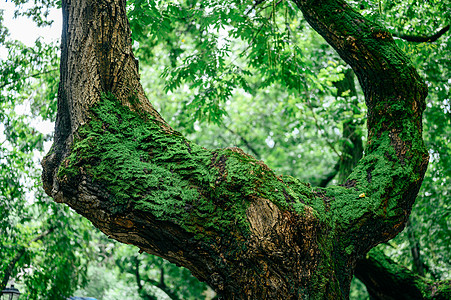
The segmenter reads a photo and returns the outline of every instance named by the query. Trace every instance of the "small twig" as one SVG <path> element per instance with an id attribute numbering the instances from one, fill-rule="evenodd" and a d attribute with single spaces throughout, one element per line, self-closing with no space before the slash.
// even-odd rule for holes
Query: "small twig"
<path id="1" fill-rule="evenodd" d="M 340 165 L 342 161 L 340 158 L 332 170 L 332 171 L 325 175 L 321 180 L 318 186 L 321 187 L 326 187 L 333 178 L 338 174 Z"/>
<path id="2" fill-rule="evenodd" d="M 319 124 L 318 120 L 311 104 L 310 100 L 307 97 L 307 103 L 312 113 L 313 118 L 316 126 L 319 131 L 325 131 Z M 325 139 L 325 140 L 327 144 L 332 150 L 340 159 L 341 160 L 343 160 L 343 158 L 341 154 L 337 151 L 333 145 L 326 136 Z"/>
<path id="3" fill-rule="evenodd" d="M 318 120 L 314 111 L 310 100 L 310 96 L 307 94 L 308 88 L 305 82 L 304 83 L 304 87 L 306 95 L 307 105 L 311 111 L 316 126 L 319 131 L 325 131 L 319 124 Z M 325 137 L 325 140 L 327 144 L 339 158 L 341 162 L 343 160 L 343 156 L 337 151 L 333 145 L 328 139 L 329 138 Z"/>
<path id="4" fill-rule="evenodd" d="M 258 158 L 260 158 L 260 156 L 257 150 L 250 144 L 248 140 L 241 135 L 236 132 L 228 127 L 224 125 L 224 128 L 230 132 L 231 133 L 239 137 L 240 139 L 251 152 Z"/>
<path id="5" fill-rule="evenodd" d="M 268 5 L 261 8 L 258 13 L 259 13 L 265 9 L 269 7 L 274 5 L 273 3 L 269 4 Z M 274 7 L 276 7 L 281 3 L 282 3 L 283 0 L 280 0 L 276 3 Z"/>
<path id="6" fill-rule="evenodd" d="M 248 11 L 243 14 L 246 15 L 247 15 L 259 5 L 265 1 L 266 0 L 256 0 L 254 4 Z"/>

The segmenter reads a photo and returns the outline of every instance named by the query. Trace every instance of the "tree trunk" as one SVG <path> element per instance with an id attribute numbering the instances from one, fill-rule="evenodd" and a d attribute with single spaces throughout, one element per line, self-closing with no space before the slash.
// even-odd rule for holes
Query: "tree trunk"
<path id="1" fill-rule="evenodd" d="M 138 67 L 131 50 L 130 30 L 125 10 L 125 0 L 62 0 L 63 26 L 60 84 L 54 146 L 42 162 L 44 188 L 56 201 L 66 203 L 89 220 L 107 235 L 121 242 L 136 245 L 146 252 L 158 255 L 191 270 L 195 276 L 209 284 L 222 298 L 230 299 L 347 299 L 355 261 L 374 246 L 393 237 L 402 230 L 422 181 L 428 158 L 421 136 L 421 116 L 425 105 L 426 87 L 413 67 L 396 46 L 386 30 L 360 16 L 343 1 L 294 1 L 310 23 L 354 69 L 364 90 L 368 109 L 369 138 L 366 154 L 348 178 L 345 185 L 326 188 L 314 188 L 288 176 L 278 176 L 264 164 L 237 148 L 208 150 L 189 141 L 168 126 L 145 97 L 139 81 Z"/>

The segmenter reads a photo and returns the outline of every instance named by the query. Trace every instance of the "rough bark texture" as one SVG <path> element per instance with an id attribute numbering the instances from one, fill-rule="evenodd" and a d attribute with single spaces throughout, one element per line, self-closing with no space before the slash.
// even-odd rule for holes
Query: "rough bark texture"
<path id="1" fill-rule="evenodd" d="M 367 256 L 358 262 L 356 269 L 356 276 L 365 284 L 372 300 L 420 300 L 429 299 L 442 300 L 451 299 L 451 280 L 434 282 L 418 275 L 412 272 L 406 268 L 398 265 L 386 256 L 379 250 L 374 249 L 369 252 Z"/>
<path id="2" fill-rule="evenodd" d="M 125 12 L 125 0 L 63 0 L 63 31 L 58 112 L 54 145 L 42 163 L 44 188 L 56 201 L 66 203 L 90 220 L 106 234 L 122 242 L 136 245 L 148 253 L 156 254 L 191 270 L 195 276 L 207 283 L 225 299 L 342 299 L 348 297 L 351 278 L 356 260 L 377 244 L 393 237 L 402 230 L 421 183 L 427 162 L 427 154 L 421 138 L 421 116 L 425 105 L 426 87 L 404 55 L 396 48 L 389 33 L 377 25 L 366 20 L 341 1 L 295 1 L 310 23 L 354 69 L 364 90 L 368 109 L 369 140 L 365 155 L 343 186 L 316 189 L 288 176 L 277 176 L 265 165 L 237 148 L 209 150 L 190 142 L 164 122 L 145 97 L 139 82 L 138 67 L 131 51 L 130 31 Z"/>
<path id="3" fill-rule="evenodd" d="M 363 258 L 358 261 L 355 270 L 355 276 L 365 283 L 370 294 L 371 300 L 406 299 L 446 299 L 451 298 L 451 281 L 445 282 L 434 282 L 424 278 L 424 268 L 426 267 L 420 256 L 419 242 L 415 238 L 410 219 L 407 223 L 408 240 L 410 244 L 412 257 L 413 273 L 405 268 L 398 265 L 383 254 L 384 253 L 376 248 L 372 250 Z M 343 125 L 343 137 L 347 138 L 349 143 L 345 143 L 342 149 L 342 157 L 335 168 L 335 173 L 339 175 L 337 179 L 339 183 L 343 183 L 363 156 L 363 148 L 361 136 L 358 131 L 358 127 L 352 118 L 350 120 L 346 120 Z M 344 78 L 340 81 L 333 83 L 337 89 L 337 97 L 348 97 L 355 110 L 358 104 L 357 95 L 354 83 L 354 76 L 352 70 L 347 69 Z"/>

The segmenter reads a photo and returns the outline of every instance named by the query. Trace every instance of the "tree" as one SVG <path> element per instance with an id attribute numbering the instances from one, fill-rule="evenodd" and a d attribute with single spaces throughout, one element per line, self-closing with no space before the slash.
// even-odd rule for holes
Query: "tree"
<path id="1" fill-rule="evenodd" d="M 64 21 L 61 62 L 61 79 L 58 97 L 58 109 L 54 146 L 42 163 L 44 188 L 57 202 L 64 202 L 89 219 L 106 234 L 122 242 L 135 244 L 144 251 L 164 257 L 191 270 L 196 277 L 206 282 L 225 298 L 295 299 L 304 297 L 333 299 L 347 297 L 355 261 L 377 244 L 394 237 L 405 225 L 426 169 L 428 156 L 422 141 L 421 116 L 425 106 L 426 86 L 408 60 L 395 45 L 391 36 L 384 28 L 364 18 L 343 1 L 298 1 L 294 2 L 310 23 L 354 70 L 363 89 L 368 109 L 368 144 L 364 156 L 348 178 L 345 185 L 325 188 L 313 188 L 291 177 L 277 176 L 265 165 L 237 148 L 208 150 L 188 141 L 165 122 L 145 97 L 139 81 L 138 69 L 131 50 L 130 31 L 125 11 L 125 1 L 79 1 L 75 3 L 62 2 Z"/>

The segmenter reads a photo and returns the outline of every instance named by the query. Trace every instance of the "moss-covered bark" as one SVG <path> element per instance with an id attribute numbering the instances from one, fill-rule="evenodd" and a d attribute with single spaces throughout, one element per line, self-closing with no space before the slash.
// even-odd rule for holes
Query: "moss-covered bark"
<path id="1" fill-rule="evenodd" d="M 378 26 L 365 20 L 341 1 L 295 1 L 307 19 L 338 51 L 355 70 L 364 89 L 369 111 L 369 143 L 365 156 L 349 177 L 345 185 L 318 189 L 290 177 L 278 176 L 265 165 L 236 148 L 208 150 L 187 140 L 165 123 L 146 98 L 139 83 L 138 69 L 131 51 L 129 27 L 125 12 L 125 0 L 92 1 L 82 0 L 72 2 L 62 1 L 64 21 L 62 45 L 61 78 L 58 100 L 58 113 L 54 146 L 43 162 L 43 181 L 46 192 L 56 200 L 68 204 L 108 235 L 122 242 L 136 245 L 144 251 L 161 256 L 186 267 L 227 299 L 342 299 L 348 296 L 351 277 L 356 260 L 373 246 L 396 235 L 403 227 L 421 182 L 427 159 L 421 136 L 421 114 L 424 107 L 425 88 L 414 69 L 394 44 L 389 34 Z"/>
<path id="2" fill-rule="evenodd" d="M 64 166 L 59 168 L 58 181 L 65 184 L 78 181 L 86 172 L 93 182 L 103 185 L 108 193 L 109 208 L 113 214 L 119 215 L 131 209 L 150 214 L 160 221 L 170 221 L 201 238 L 225 233 L 235 226 L 244 235 L 249 233 L 246 212 L 252 199 L 270 199 L 279 209 L 288 210 L 301 215 L 309 211 L 305 204 L 306 198 L 314 198 L 312 191 L 308 186 L 296 193 L 290 188 L 265 165 L 237 148 L 228 148 L 211 151 L 190 142 L 177 132 L 162 131 L 160 122 L 149 115 L 139 115 L 120 105 L 115 97 L 111 94 L 104 96 L 98 104 L 92 107 L 91 121 L 79 128 L 71 153 L 64 162 Z"/>
<path id="3" fill-rule="evenodd" d="M 390 33 L 379 25 L 365 19 L 351 8 L 343 1 L 306 1 L 294 0 L 303 13 L 307 20 L 337 51 L 344 60 L 353 68 L 363 89 L 368 110 L 368 123 L 369 135 L 364 157 L 350 175 L 344 187 L 332 187 L 324 193 L 335 200 L 331 206 L 336 213 L 334 217 L 339 226 L 351 229 L 344 234 L 352 240 L 358 241 L 358 252 L 364 252 L 376 243 L 391 238 L 403 228 L 420 185 L 427 165 L 427 153 L 422 140 L 421 116 L 425 106 L 426 86 L 410 63 L 394 43 Z M 360 191 L 359 197 L 353 198 L 349 195 L 349 190 Z"/>

